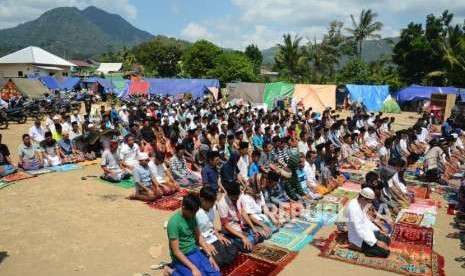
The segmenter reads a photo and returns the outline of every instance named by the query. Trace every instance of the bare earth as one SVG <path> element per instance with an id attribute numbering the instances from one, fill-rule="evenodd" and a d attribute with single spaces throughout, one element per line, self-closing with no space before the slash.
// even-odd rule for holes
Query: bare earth
<path id="1" fill-rule="evenodd" d="M 125 196 L 132 191 L 100 183 L 96 179 L 80 180 L 83 175 L 100 175 L 99 167 L 95 165 L 81 171 L 48 174 L 20 182 L 0 190 L 0 252 L 7 252 L 8 256 L 0 264 L 0 276 L 52 276 L 56 275 L 123 276 L 131 276 L 139 272 L 147 272 L 153 275 L 161 275 L 161 271 L 150 271 L 150 265 L 169 260 L 166 235 L 163 226 L 172 212 L 156 211 L 147 207 L 144 203 L 126 200 Z M 300 252 L 298 257 L 282 271 L 281 275 L 373 275 L 395 275 L 390 273 L 330 260 L 318 257 L 318 250 L 310 245 Z M 465 275 L 465 270 L 453 259 L 464 253 L 459 249 L 459 240 L 446 238 L 447 234 L 455 231 L 449 224 L 453 217 L 446 214 L 446 207 L 443 200 L 443 206 L 439 211 L 435 228 L 435 250 L 446 258 L 446 275 Z M 21 139 L 22 134 L 27 132 L 31 122 L 26 125 L 11 124 L 8 130 L 1 130 L 3 139 L 16 159 L 16 149 Z M 413 113 L 403 113 L 397 117 L 396 128 L 404 128 L 413 124 Z M 334 227 L 325 227 L 317 233 L 317 238 L 328 236 Z"/>

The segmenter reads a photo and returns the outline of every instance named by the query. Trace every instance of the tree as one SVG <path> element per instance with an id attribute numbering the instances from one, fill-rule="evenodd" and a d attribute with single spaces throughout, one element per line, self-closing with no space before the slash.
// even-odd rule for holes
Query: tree
<path id="1" fill-rule="evenodd" d="M 249 59 L 246 55 L 240 52 L 224 52 L 215 58 L 214 63 L 214 67 L 208 71 L 208 77 L 212 78 L 216 78 L 220 80 L 223 84 L 229 82 L 236 80 L 245 81 L 256 81 L 256 76 L 254 70 L 254 65 Z"/>
<path id="2" fill-rule="evenodd" d="M 132 51 L 135 57 L 144 67 L 146 74 L 163 77 L 176 77 L 180 72 L 179 64 L 183 53 L 187 47 L 186 43 L 175 39 L 163 37 L 160 36 L 148 42 L 143 43 L 138 46 L 134 47 Z"/>
<path id="3" fill-rule="evenodd" d="M 219 56 L 223 52 L 220 48 L 214 44 L 208 41 L 204 40 L 200 40 L 195 42 L 192 46 L 185 51 L 182 57 L 182 67 L 185 74 L 191 77 L 196 78 L 206 78 L 208 71 L 214 68 L 214 62 L 215 58 Z"/>
<path id="4" fill-rule="evenodd" d="M 361 59 L 356 57 L 350 60 L 339 70 L 338 75 L 338 83 L 347 84 L 345 83 L 363 84 L 368 82 L 369 76 L 369 69 L 367 64 Z"/>
<path id="5" fill-rule="evenodd" d="M 253 44 L 247 46 L 244 53 L 249 59 L 253 64 L 254 66 L 255 75 L 260 73 L 260 69 L 263 59 L 262 53 L 261 52 L 257 46 Z"/>
<path id="6" fill-rule="evenodd" d="M 381 38 L 381 36 L 375 33 L 381 30 L 383 26 L 382 22 L 374 21 L 378 14 L 369 9 L 368 10 L 362 9 L 358 22 L 357 22 L 353 14 L 352 16 L 351 14 L 352 28 L 345 28 L 351 35 L 352 40 L 358 45 L 358 54 L 361 59 L 362 56 L 362 44 L 364 39 L 371 38 Z"/>
<path id="7" fill-rule="evenodd" d="M 289 34 L 285 34 L 283 37 L 283 43 L 277 45 L 278 49 L 278 52 L 275 57 L 275 63 L 280 77 L 288 81 L 295 82 L 301 81 L 304 77 L 305 70 L 306 64 L 306 56 L 304 50 L 300 45 L 301 39 L 303 38 L 296 36 L 294 38 Z"/>

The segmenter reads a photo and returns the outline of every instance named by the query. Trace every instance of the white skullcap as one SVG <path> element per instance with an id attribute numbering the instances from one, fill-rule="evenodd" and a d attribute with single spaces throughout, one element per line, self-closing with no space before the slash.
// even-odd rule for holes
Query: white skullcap
<path id="1" fill-rule="evenodd" d="M 367 187 L 366 187 L 362 189 L 360 193 L 361 196 L 367 199 L 372 200 L 375 198 L 375 194 L 373 190 L 371 188 Z"/>

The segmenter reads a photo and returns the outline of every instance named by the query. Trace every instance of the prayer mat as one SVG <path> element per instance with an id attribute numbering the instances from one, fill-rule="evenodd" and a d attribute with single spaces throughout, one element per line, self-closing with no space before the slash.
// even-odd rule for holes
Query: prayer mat
<path id="1" fill-rule="evenodd" d="M 296 251 L 297 252 L 301 250 L 314 239 L 312 235 L 305 235 L 303 234 L 297 235 L 283 231 L 280 231 L 274 234 L 273 234 L 271 238 L 265 241 L 265 243 L 274 245 L 285 248 L 292 251 Z"/>
<path id="2" fill-rule="evenodd" d="M 364 183 L 365 179 L 365 175 L 364 174 L 356 173 L 350 173 L 349 176 L 349 180 L 352 182 L 361 184 Z"/>
<path id="3" fill-rule="evenodd" d="M 318 224 L 307 221 L 299 219 L 292 219 L 292 220 L 284 224 L 280 229 L 280 231 L 284 231 L 288 233 L 291 233 L 296 235 L 305 234 L 305 235 L 314 234 L 313 230 L 318 226 L 316 225 Z"/>
<path id="4" fill-rule="evenodd" d="M 10 182 L 2 181 L 0 179 L 0 189 L 4 188 L 10 185 L 14 184 L 14 182 Z"/>
<path id="5" fill-rule="evenodd" d="M 357 183 L 349 182 L 351 181 L 346 181 L 340 188 L 347 191 L 358 192 L 358 194 L 361 190 L 361 185 Z"/>
<path id="6" fill-rule="evenodd" d="M 349 198 L 347 197 L 339 197 L 332 194 L 327 194 L 329 195 L 325 195 L 322 200 L 326 202 L 329 202 L 342 205 L 343 207 L 349 200 Z"/>
<path id="7" fill-rule="evenodd" d="M 233 264 L 230 265 L 221 269 L 221 275 L 230 276 L 241 276 L 245 275 L 252 276 L 273 276 L 278 274 L 284 267 L 284 265 L 277 265 L 263 260 L 257 259 L 239 252 Z"/>
<path id="8" fill-rule="evenodd" d="M 401 243 L 417 245 L 422 246 L 426 246 L 432 249 L 433 243 L 433 229 L 424 227 L 417 227 L 409 225 L 395 224 L 392 231 L 391 236 L 392 241 Z"/>
<path id="9" fill-rule="evenodd" d="M 97 179 L 100 181 L 100 182 L 116 186 L 126 189 L 129 189 L 134 187 L 135 185 L 133 180 L 132 177 L 126 180 L 122 180 L 119 182 L 115 183 L 104 180 L 100 178 Z"/>
<path id="10" fill-rule="evenodd" d="M 18 171 L 14 173 L 6 176 L 0 179 L 1 181 L 8 182 L 13 182 L 22 180 L 27 179 L 34 177 L 34 176 L 27 173 L 23 171 Z"/>
<path id="11" fill-rule="evenodd" d="M 440 209 L 441 205 L 440 201 L 431 199 L 425 199 L 415 198 L 414 197 L 413 204 L 420 205 L 429 206 L 433 206 Z"/>
<path id="12" fill-rule="evenodd" d="M 188 191 L 196 194 L 199 194 L 201 189 L 204 186 L 200 185 L 191 185 L 193 186 L 189 186 L 183 187 L 183 188 Z"/>
<path id="13" fill-rule="evenodd" d="M 330 236 L 323 244 L 319 256 L 331 259 L 345 262 L 353 264 L 396 273 L 411 276 L 445 276 L 444 267 L 444 258 L 427 247 L 404 244 L 392 244 L 390 247 L 391 253 L 388 258 L 383 258 L 367 257 L 362 253 L 353 249 L 349 243 L 347 237 L 347 233 L 334 232 Z"/>
<path id="14" fill-rule="evenodd" d="M 256 259 L 268 262 L 273 264 L 278 265 L 284 266 L 290 263 L 297 255 L 297 253 L 288 250 L 284 248 L 273 245 L 262 243 L 255 245 L 251 254 L 250 252 L 248 255 Z"/>
<path id="15" fill-rule="evenodd" d="M 430 228 L 435 224 L 436 220 L 436 213 L 430 212 L 428 211 L 424 213 L 422 221 L 420 224 L 420 226 L 424 227 L 428 227 Z"/>
<path id="16" fill-rule="evenodd" d="M 429 192 L 428 188 L 424 187 L 408 187 L 408 190 L 414 193 L 416 195 L 413 197 L 417 198 L 424 199 L 429 199 Z"/>
<path id="17" fill-rule="evenodd" d="M 45 174 L 53 172 L 52 170 L 45 168 L 41 168 L 43 169 L 34 170 L 30 170 L 26 172 L 29 174 L 35 176 L 43 174 Z"/>
<path id="18" fill-rule="evenodd" d="M 181 189 L 181 190 L 174 194 L 174 195 L 162 197 L 162 198 L 157 200 L 153 202 L 147 202 L 147 203 L 151 208 L 168 211 L 174 211 L 182 207 L 182 200 L 183 196 L 187 195 L 189 192 L 183 189 Z"/>
<path id="19" fill-rule="evenodd" d="M 101 160 L 99 159 L 94 159 L 96 160 L 91 160 L 80 162 L 79 161 L 78 165 L 83 166 L 89 166 L 93 165 L 100 164 Z"/>
<path id="20" fill-rule="evenodd" d="M 421 223 L 423 219 L 423 214 L 419 214 L 410 212 L 399 212 L 396 223 L 399 223 L 412 225 L 419 226 Z"/>
<path id="21" fill-rule="evenodd" d="M 347 198 L 350 200 L 357 197 L 360 194 L 357 192 L 344 190 L 344 189 L 339 188 L 337 189 L 336 189 L 332 192 L 329 194 L 331 195 L 342 198 Z"/>
<path id="22" fill-rule="evenodd" d="M 75 164 L 64 164 L 57 166 L 50 167 L 46 168 L 56 172 L 67 172 L 71 171 L 80 170 L 84 168 L 79 165 Z"/>

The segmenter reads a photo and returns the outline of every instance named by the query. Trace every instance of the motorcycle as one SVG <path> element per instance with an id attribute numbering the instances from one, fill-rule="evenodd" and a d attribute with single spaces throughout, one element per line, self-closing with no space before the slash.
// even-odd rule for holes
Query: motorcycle
<path id="1" fill-rule="evenodd" d="M 25 114 L 25 110 L 22 108 L 13 108 L 9 109 L 4 109 L 1 111 L 5 114 L 1 116 L 6 119 L 3 120 L 9 121 L 13 121 L 18 123 L 19 124 L 23 124 L 27 122 L 27 117 Z"/>
<path id="2" fill-rule="evenodd" d="M 0 109 L 0 129 L 7 129 L 9 124 L 6 112 L 2 109 Z"/>

